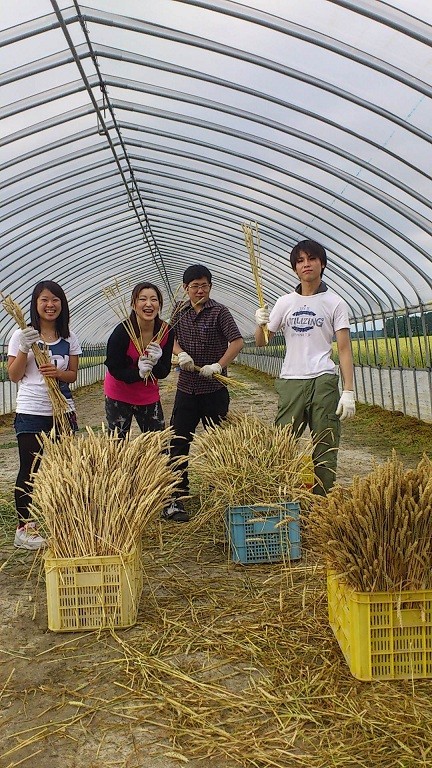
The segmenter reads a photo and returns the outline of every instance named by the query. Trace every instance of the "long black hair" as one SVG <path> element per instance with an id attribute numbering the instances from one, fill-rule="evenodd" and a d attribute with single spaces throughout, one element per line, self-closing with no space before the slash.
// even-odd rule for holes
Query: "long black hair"
<path id="1" fill-rule="evenodd" d="M 154 284 L 148 281 L 144 281 L 139 283 L 133 288 L 130 301 L 132 309 L 130 316 L 135 332 L 139 335 L 140 332 L 134 306 L 142 290 L 150 289 L 155 291 L 159 302 L 159 310 L 162 310 L 163 304 L 163 298 L 161 290 Z M 162 324 L 162 321 L 158 313 L 154 321 L 154 336 L 158 332 Z"/>
<path id="2" fill-rule="evenodd" d="M 40 318 L 37 309 L 37 301 L 40 295 L 45 289 L 49 291 L 61 300 L 61 310 L 60 314 L 56 319 L 56 329 L 60 337 L 65 338 L 69 337 L 70 333 L 69 326 L 70 317 L 69 306 L 64 291 L 58 283 L 50 280 L 44 280 L 37 283 L 33 290 L 30 306 L 30 314 L 31 324 L 36 330 L 41 331 Z"/>

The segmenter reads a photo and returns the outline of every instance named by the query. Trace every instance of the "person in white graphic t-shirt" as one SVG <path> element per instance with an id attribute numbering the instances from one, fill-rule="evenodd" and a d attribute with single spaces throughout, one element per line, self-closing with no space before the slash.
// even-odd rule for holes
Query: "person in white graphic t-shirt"
<path id="1" fill-rule="evenodd" d="M 264 326 L 267 326 L 269 341 L 279 329 L 285 334 L 286 352 L 279 378 L 274 384 L 279 396 L 279 405 L 275 423 L 281 425 L 291 424 L 298 435 L 308 426 L 314 439 L 313 459 L 315 474 L 314 494 L 325 495 L 335 482 L 338 449 L 340 440 L 340 422 L 355 416 L 355 403 L 353 387 L 354 373 L 350 338 L 348 306 L 345 301 L 327 287 L 321 278 L 327 263 L 326 251 L 320 243 L 312 240 L 302 240 L 292 250 L 290 256 L 291 265 L 301 282 L 293 292 L 280 297 L 270 313 L 267 307 L 258 309 L 255 314 L 256 325 L 255 338 L 258 346 L 265 346 Z M 332 343 L 336 339 L 343 390 L 339 393 L 339 379 L 332 356 Z"/>
<path id="2" fill-rule="evenodd" d="M 70 316 L 68 302 L 62 286 L 51 280 L 42 280 L 34 287 L 30 304 L 30 326 L 13 332 L 8 345 L 8 374 L 11 381 L 18 384 L 14 425 L 17 438 L 19 454 L 19 469 L 14 491 L 18 522 L 14 540 L 14 547 L 27 550 L 37 550 L 45 547 L 46 543 L 32 516 L 32 478 L 39 468 L 43 451 L 39 438 L 42 433 L 50 434 L 54 426 L 53 408 L 47 385 L 47 379 L 55 380 L 68 405 L 67 417 L 72 433 L 78 430 L 76 413 L 70 385 L 76 381 L 81 348 L 78 338 L 69 328 Z M 47 349 L 50 361 L 38 365 L 34 353 L 34 344 Z"/>

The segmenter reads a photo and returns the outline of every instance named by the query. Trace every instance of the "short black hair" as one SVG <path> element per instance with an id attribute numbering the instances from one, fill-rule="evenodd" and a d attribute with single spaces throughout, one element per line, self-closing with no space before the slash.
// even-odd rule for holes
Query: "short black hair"
<path id="1" fill-rule="evenodd" d="M 320 260 L 322 267 L 321 276 L 327 264 L 327 257 L 325 248 L 319 243 L 313 240 L 302 240 L 292 249 L 290 256 L 290 262 L 294 271 L 296 271 L 296 265 L 301 252 L 303 252 Z"/>
<path id="2" fill-rule="evenodd" d="M 211 285 L 212 280 L 212 276 L 210 270 L 206 267 L 200 264 L 196 264 L 188 267 L 185 271 L 183 275 L 183 284 L 187 285 L 194 280 L 202 278 L 206 278 Z"/>

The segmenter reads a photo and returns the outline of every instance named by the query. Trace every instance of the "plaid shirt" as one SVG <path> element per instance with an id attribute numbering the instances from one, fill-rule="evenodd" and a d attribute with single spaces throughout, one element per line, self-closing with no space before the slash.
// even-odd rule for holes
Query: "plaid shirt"
<path id="1" fill-rule="evenodd" d="M 217 362 L 225 353 L 229 343 L 241 337 L 241 334 L 230 312 L 225 306 L 209 298 L 200 312 L 196 312 L 189 302 L 182 311 L 179 318 L 174 327 L 175 336 L 182 350 L 188 353 L 199 367 Z M 206 394 L 220 389 L 225 386 L 213 378 L 202 377 L 196 372 L 180 371 L 178 383 L 178 389 L 188 394 Z M 227 370 L 223 369 L 222 374 L 227 376 Z"/>

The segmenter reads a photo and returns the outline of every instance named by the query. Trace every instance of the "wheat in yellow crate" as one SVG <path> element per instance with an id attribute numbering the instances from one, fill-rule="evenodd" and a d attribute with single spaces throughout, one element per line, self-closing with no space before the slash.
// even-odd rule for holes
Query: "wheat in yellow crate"
<path id="1" fill-rule="evenodd" d="M 249 255 L 252 272 L 254 279 L 259 305 L 262 308 L 266 306 L 263 294 L 262 288 L 260 240 L 258 224 L 256 221 L 254 224 L 243 222 L 242 227 L 244 235 L 245 244 Z M 268 344 L 269 336 L 267 325 L 262 327 L 266 345 Z M 255 234 L 253 227 L 255 227 Z"/>

